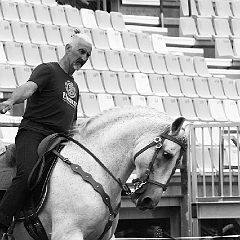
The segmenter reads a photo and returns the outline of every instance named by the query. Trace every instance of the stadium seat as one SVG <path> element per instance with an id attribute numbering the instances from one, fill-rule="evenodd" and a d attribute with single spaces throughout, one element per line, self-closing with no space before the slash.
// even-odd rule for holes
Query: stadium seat
<path id="1" fill-rule="evenodd" d="M 104 30 L 113 29 L 110 18 L 110 14 L 106 11 L 99 10 L 95 10 L 95 16 L 97 23 L 97 24 L 99 28 Z"/>
<path id="2" fill-rule="evenodd" d="M 44 24 L 52 24 L 52 22 L 49 10 L 47 5 L 39 4 L 34 4 L 33 6 L 35 14 L 36 20 L 37 23 Z"/>
<path id="3" fill-rule="evenodd" d="M 82 20 L 83 25 L 85 28 L 89 28 L 89 29 L 93 28 L 97 28 L 98 26 L 96 20 L 94 11 L 90 9 L 82 8 L 80 9 L 80 13 Z"/>
<path id="4" fill-rule="evenodd" d="M 62 41 L 64 45 L 68 44 L 72 35 L 74 34 L 74 28 L 70 26 L 66 25 L 63 25 L 59 26 L 59 28 L 61 36 Z"/>
<path id="5" fill-rule="evenodd" d="M 184 75 L 190 76 L 195 77 L 193 76 L 198 76 L 198 75 L 195 70 L 192 57 L 190 56 L 184 55 L 180 55 L 179 58 L 179 63 L 182 71 Z"/>
<path id="6" fill-rule="evenodd" d="M 118 78 L 116 72 L 110 71 L 102 71 L 102 78 L 103 84 L 105 88 L 105 91 L 110 94 L 122 94 L 122 90 L 121 92 L 120 87 L 118 82 Z"/>
<path id="7" fill-rule="evenodd" d="M 192 77 L 186 76 L 179 76 L 179 80 L 181 91 L 185 97 L 191 98 L 195 98 L 199 97 L 196 93 L 196 92 L 193 81 Z"/>
<path id="8" fill-rule="evenodd" d="M 215 58 L 224 58 L 224 59 L 228 58 L 232 59 L 234 56 L 232 45 L 232 44 L 229 38 L 216 38 L 215 41 Z"/>
<path id="9" fill-rule="evenodd" d="M 137 40 L 136 35 L 136 33 L 132 32 L 125 31 L 123 32 L 122 33 L 122 39 L 124 48 L 128 51 L 136 52 L 140 51 Z"/>
<path id="10" fill-rule="evenodd" d="M 132 95 L 131 98 L 131 104 L 134 106 L 147 106 L 147 102 L 145 96 L 139 95 Z"/>
<path id="11" fill-rule="evenodd" d="M 9 63 L 15 65 L 24 65 L 25 63 L 24 56 L 22 51 L 22 47 L 20 43 L 12 42 L 9 41 L 5 43 L 5 49 L 6 55 L 8 62 Z"/>
<path id="12" fill-rule="evenodd" d="M 182 37 L 193 37 L 197 38 L 198 34 L 199 35 L 194 18 L 190 17 L 180 17 L 179 24 L 179 36 Z"/>
<path id="13" fill-rule="evenodd" d="M 183 97 L 183 93 L 181 91 L 178 77 L 174 75 L 165 75 L 164 78 L 165 85 L 167 90 L 167 92 L 170 96 L 177 97 Z"/>
<path id="14" fill-rule="evenodd" d="M 61 45 L 63 46 L 56 46 L 56 50 L 58 59 L 59 60 L 64 56 L 65 52 L 65 46 Z M 90 63 L 91 66 L 90 58 L 87 62 L 87 64 L 86 62 L 84 66 L 89 63 Z M 92 68 L 93 67 L 89 68 L 92 69 Z"/>
<path id="15" fill-rule="evenodd" d="M 207 65 L 206 60 L 204 57 L 198 56 L 194 56 L 193 59 L 194 64 L 196 73 L 200 76 L 203 77 L 211 77 L 211 73 L 210 75 Z"/>
<path id="16" fill-rule="evenodd" d="M 69 26 L 79 28 L 79 27 L 83 27 L 82 21 L 79 10 L 76 8 L 69 5 L 64 5 L 65 9 L 66 18 Z"/>
<path id="17" fill-rule="evenodd" d="M 105 93 L 105 91 L 101 77 L 100 72 L 96 70 L 86 70 L 85 72 L 85 76 L 89 91 L 95 93 Z"/>
<path id="18" fill-rule="evenodd" d="M 96 94 L 92 93 L 80 93 L 80 95 L 82 106 L 83 111 L 85 116 L 87 117 L 91 117 L 99 113 L 100 111 L 99 104 L 97 99 Z"/>
<path id="19" fill-rule="evenodd" d="M 216 172 L 216 170 L 212 159 L 211 158 L 208 146 L 197 146 L 196 149 L 196 160 L 199 173 L 200 174 L 202 175 L 205 174 L 209 175 Z"/>
<path id="20" fill-rule="evenodd" d="M 102 29 L 98 28 L 95 28 L 91 29 L 91 32 L 94 46 L 99 49 L 104 49 L 102 50 L 110 49 L 109 45 L 106 31 Z"/>
<path id="21" fill-rule="evenodd" d="M 82 107 L 81 98 L 79 98 L 79 100 L 77 110 L 77 122 L 76 122 L 78 125 L 78 121 L 82 119 L 81 118 L 85 117 L 84 116 L 84 113 Z"/>
<path id="22" fill-rule="evenodd" d="M 44 27 L 44 29 L 46 37 L 47 43 L 50 45 L 57 46 L 59 45 L 63 45 L 59 28 L 60 27 L 55 25 L 49 24 L 45 24 Z"/>
<path id="23" fill-rule="evenodd" d="M 32 4 L 25 2 L 19 2 L 17 5 L 18 10 L 20 19 L 23 22 L 29 23 L 33 22 L 37 22 L 36 21 L 33 8 L 32 5 Z"/>
<path id="24" fill-rule="evenodd" d="M 41 0 L 42 4 L 45 5 L 49 6 L 56 5 L 57 5 L 57 2 L 54 0 Z"/>
<path id="25" fill-rule="evenodd" d="M 211 18 L 207 18 L 197 17 L 196 22 L 197 28 L 199 33 L 199 37 L 200 35 L 201 37 L 206 39 L 207 40 L 212 40 L 213 36 L 214 38 L 216 34 L 213 26 L 212 20 Z"/>
<path id="26" fill-rule="evenodd" d="M 12 65 L 0 64 L 0 91 L 12 91 L 16 88 L 17 84 L 14 74 Z"/>
<path id="27" fill-rule="evenodd" d="M 92 70 L 93 69 L 91 61 L 91 55 L 90 57 L 87 61 L 82 67 L 81 69 L 86 70 Z"/>
<path id="28" fill-rule="evenodd" d="M 165 112 L 164 106 L 163 105 L 162 98 L 158 96 L 147 96 L 147 105 L 153 108 L 154 108 L 160 112 Z"/>
<path id="29" fill-rule="evenodd" d="M 90 29 L 83 27 L 79 27 L 77 28 L 81 31 L 80 32 L 88 36 L 89 38 L 89 40 L 90 38 L 93 44 L 93 42 L 92 37 Z"/>
<path id="30" fill-rule="evenodd" d="M 167 92 L 164 82 L 163 76 L 159 74 L 150 74 L 148 75 L 149 77 L 149 81 L 152 91 L 155 94 L 153 95 L 160 96 L 169 96 L 169 94 Z"/>
<path id="31" fill-rule="evenodd" d="M 53 24 L 56 25 L 60 26 L 63 25 L 68 25 L 68 24 L 65 13 L 65 8 L 63 6 L 59 5 L 53 5 L 49 6 L 50 13 L 52 21 Z"/>
<path id="32" fill-rule="evenodd" d="M 75 81 L 78 85 L 79 91 L 82 92 L 89 92 L 89 91 L 86 81 L 85 77 L 84 72 L 83 70 L 77 70 L 79 71 L 75 71 L 73 75 Z"/>
<path id="33" fill-rule="evenodd" d="M 0 133 L 2 136 L 1 140 L 3 141 L 5 145 L 7 145 L 11 144 L 15 142 L 15 137 L 17 133 L 18 129 L 17 127 L 1 127 L 0 130 L 1 133 Z"/>
<path id="34" fill-rule="evenodd" d="M 189 121 L 199 121 L 199 119 L 196 115 L 193 104 L 192 99 L 187 98 L 183 97 L 180 97 L 178 100 L 179 104 L 179 108 L 182 116 L 186 118 Z"/>
<path id="35" fill-rule="evenodd" d="M 92 50 L 91 57 L 91 61 L 93 69 L 98 70 L 109 70 L 109 68 L 108 68 L 105 56 L 104 50 L 98 49 L 93 48 Z"/>
<path id="36" fill-rule="evenodd" d="M 222 83 L 220 78 L 214 77 L 210 77 L 209 79 L 208 77 L 209 90 L 210 88 L 210 93 L 214 98 L 221 99 L 225 99 L 228 97 L 226 97 L 224 92 L 223 89 Z"/>
<path id="37" fill-rule="evenodd" d="M 125 24 L 125 21 L 124 21 L 122 13 L 118 12 L 112 12 L 114 11 L 110 12 L 110 19 L 114 30 L 115 29 L 117 31 L 124 32 L 122 31 L 127 31 Z"/>
<path id="38" fill-rule="evenodd" d="M 140 51 L 147 53 L 153 53 L 154 51 L 152 43 L 151 36 L 147 33 L 141 32 L 137 32 L 136 35 L 137 40 Z"/>
<path id="39" fill-rule="evenodd" d="M 148 53 L 138 52 L 137 52 L 135 56 L 136 56 L 136 60 L 138 68 L 141 71 L 139 72 L 146 73 L 154 73 L 154 71 L 153 71 L 149 55 Z"/>
<path id="40" fill-rule="evenodd" d="M 182 72 L 178 58 L 178 56 L 171 54 L 165 54 L 165 60 L 168 72 L 171 74 L 179 76 L 184 74 L 182 73 L 184 72 Z"/>
<path id="41" fill-rule="evenodd" d="M 166 43 L 163 36 L 159 34 L 152 34 L 151 36 L 153 48 L 156 53 L 163 54 L 169 53 L 168 49 L 167 48 Z"/>
<path id="42" fill-rule="evenodd" d="M 215 30 L 216 36 L 214 37 L 224 37 L 233 39 L 232 38 L 234 37 L 231 31 L 229 21 L 228 19 L 220 18 L 217 18 L 213 19 L 213 25 Z"/>
<path id="43" fill-rule="evenodd" d="M 107 36 L 110 48 L 110 49 L 119 51 L 124 50 L 125 50 L 124 48 L 122 39 L 121 34 L 120 32 L 112 29 L 113 30 L 108 29 L 110 30 L 107 30 Z"/>
<path id="44" fill-rule="evenodd" d="M 120 55 L 119 51 L 111 50 L 105 50 L 105 54 L 107 63 L 109 70 L 117 72 L 124 71 L 122 64 Z"/>
<path id="45" fill-rule="evenodd" d="M 23 43 L 22 46 L 25 59 L 27 65 L 35 67 L 36 66 L 43 62 L 42 61 L 38 45 L 31 43 Z"/>
<path id="46" fill-rule="evenodd" d="M 235 100 L 228 99 L 224 99 L 223 101 L 223 105 L 226 117 L 227 117 L 229 121 L 234 122 L 238 122 L 240 121 L 240 117 L 237 104 Z"/>
<path id="47" fill-rule="evenodd" d="M 132 52 L 126 50 L 122 50 L 124 51 L 120 51 L 120 55 L 122 64 L 125 71 L 128 72 L 139 72 L 139 70 L 137 66 L 135 55 L 135 54 L 136 53 Z"/>
<path id="48" fill-rule="evenodd" d="M 139 94 L 144 95 L 153 95 L 153 93 L 151 89 L 148 77 L 148 75 L 143 73 L 133 73 L 133 78 L 135 82 L 136 88 Z"/>
<path id="49" fill-rule="evenodd" d="M 214 120 L 211 115 L 209 107 L 207 101 L 207 99 L 199 98 L 194 98 L 193 101 L 194 106 L 196 114 L 199 119 L 200 120 L 206 122 L 213 122 Z"/>
<path id="50" fill-rule="evenodd" d="M 42 4 L 41 0 L 26 0 L 27 3 L 36 4 Z"/>
<path id="51" fill-rule="evenodd" d="M 109 109 L 114 107 L 115 106 L 113 98 L 114 97 L 110 94 L 104 93 L 106 94 L 100 93 L 102 94 L 97 94 L 97 98 L 99 105 L 100 111 L 108 110 Z"/>
<path id="52" fill-rule="evenodd" d="M 14 68 L 14 70 L 16 78 L 17 85 L 19 86 L 27 82 L 32 72 L 31 67 L 24 65 L 16 65 Z"/>
<path id="53" fill-rule="evenodd" d="M 239 0 L 237 1 L 231 1 L 231 7 L 233 14 L 234 17 L 236 18 L 240 18 L 240 1 Z"/>
<path id="54" fill-rule="evenodd" d="M 209 85 L 208 87 L 208 82 L 207 78 L 201 77 L 193 77 L 193 80 L 197 95 L 199 95 L 200 98 L 205 98 L 207 99 L 212 98 L 214 97 L 210 94 Z"/>
<path id="55" fill-rule="evenodd" d="M 44 63 L 51 62 L 58 62 L 58 56 L 57 58 L 56 48 L 53 46 L 45 44 L 43 44 L 39 45 L 40 54 L 42 59 L 43 64 Z"/>
<path id="56" fill-rule="evenodd" d="M 224 122 L 228 122 L 228 120 L 225 114 L 224 108 L 223 107 L 222 100 L 218 99 L 209 99 L 208 101 L 209 107 L 211 114 L 211 115 L 214 119 L 215 121 Z"/>
<path id="57" fill-rule="evenodd" d="M 226 97 L 233 100 L 237 100 L 240 99 L 240 96 L 238 95 L 235 83 L 235 80 L 230 78 L 222 78 L 222 83 L 225 95 L 228 96 Z"/>
<path id="58" fill-rule="evenodd" d="M 42 24 L 36 23 L 29 23 L 28 25 L 28 29 L 31 42 L 35 44 L 47 44 L 47 43 L 44 31 Z"/>
<path id="59" fill-rule="evenodd" d="M 180 0 L 180 17 L 186 16 L 196 16 L 198 15 L 198 12 L 195 0 L 192 0 L 190 1 L 191 11 L 190 15 L 189 14 L 189 4 L 188 0 Z"/>
<path id="60" fill-rule="evenodd" d="M 212 18 L 212 17 L 216 16 L 213 6 L 213 4 L 211 0 L 200 0 L 202 1 L 197 1 L 197 4 L 199 16 L 204 17 Z"/>
<path id="61" fill-rule="evenodd" d="M 150 58 L 152 67 L 155 73 L 163 75 L 168 74 L 169 74 L 169 70 L 168 72 L 167 68 L 164 55 L 156 53 L 152 53 L 151 55 L 150 53 Z"/>
<path id="62" fill-rule="evenodd" d="M 239 28 L 240 24 L 240 18 L 234 18 L 230 20 L 230 27 L 232 31 L 233 37 L 235 37 L 240 38 L 240 26 Z"/>
<path id="63" fill-rule="evenodd" d="M 177 99 L 178 98 L 170 97 L 163 97 L 163 103 L 165 111 L 167 114 L 175 118 L 176 117 L 182 116 L 181 115 L 178 104 Z"/>
<path id="64" fill-rule="evenodd" d="M 30 44 L 30 39 L 27 27 L 27 24 L 23 22 L 17 21 L 12 21 L 11 24 L 12 31 L 13 33 L 14 41 L 22 43 L 29 42 Z"/>
<path id="65" fill-rule="evenodd" d="M 2 41 L 1 43 L 0 41 L 0 64 L 4 64 L 2 63 L 6 64 L 7 62 L 7 60 L 3 45 Z"/>
<path id="66" fill-rule="evenodd" d="M 9 41 L 13 41 L 13 37 L 11 27 L 10 22 L 6 20 L 0 20 L 0 41 L 4 41 L 2 42 Z"/>
<path id="67" fill-rule="evenodd" d="M 125 105 L 131 105 L 130 98 L 128 95 L 121 94 L 117 94 L 115 95 L 114 96 L 114 100 L 115 106 L 117 106 L 121 107 Z"/>
<path id="68" fill-rule="evenodd" d="M 222 1 L 215 1 L 215 8 L 216 16 L 221 17 L 219 18 L 224 18 L 228 19 L 233 16 L 233 14 L 231 8 L 230 1 L 226 1 L 220 0 Z"/>
<path id="69" fill-rule="evenodd" d="M 233 47 L 234 57 L 236 58 L 240 58 L 240 37 L 239 39 L 235 38 L 237 39 L 233 39 Z"/>
<path id="70" fill-rule="evenodd" d="M 20 20 L 17 8 L 17 3 L 13 1 L 3 0 L 1 2 L 1 6 L 3 18 L 4 20 L 13 21 L 20 21 Z"/>
<path id="71" fill-rule="evenodd" d="M 120 87 L 123 93 L 129 95 L 138 94 L 135 84 L 135 82 L 131 73 L 124 72 L 120 72 L 119 71 L 118 76 Z"/>

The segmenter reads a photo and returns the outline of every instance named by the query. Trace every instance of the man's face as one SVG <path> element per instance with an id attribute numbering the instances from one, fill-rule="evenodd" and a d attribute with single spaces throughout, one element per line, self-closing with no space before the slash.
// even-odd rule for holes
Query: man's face
<path id="1" fill-rule="evenodd" d="M 92 48 L 91 44 L 88 43 L 84 41 L 79 41 L 79 42 L 73 45 L 70 51 L 70 56 L 69 54 L 70 59 L 70 63 L 75 71 L 81 70 L 80 69 L 87 61 L 91 54 Z"/>

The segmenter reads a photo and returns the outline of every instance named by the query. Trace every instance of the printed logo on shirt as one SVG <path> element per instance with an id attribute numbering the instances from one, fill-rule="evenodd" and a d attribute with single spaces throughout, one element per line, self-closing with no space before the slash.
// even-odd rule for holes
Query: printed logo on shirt
<path id="1" fill-rule="evenodd" d="M 63 100 L 73 107 L 74 108 L 76 108 L 77 104 L 78 103 L 71 98 L 75 98 L 76 96 L 76 90 L 72 82 L 68 81 L 65 84 L 66 92 L 63 92 Z"/>
<path id="2" fill-rule="evenodd" d="M 76 90 L 73 83 L 72 82 L 68 80 L 69 81 L 65 82 L 65 87 L 67 92 L 69 96 L 69 97 L 74 98 L 76 97 Z"/>

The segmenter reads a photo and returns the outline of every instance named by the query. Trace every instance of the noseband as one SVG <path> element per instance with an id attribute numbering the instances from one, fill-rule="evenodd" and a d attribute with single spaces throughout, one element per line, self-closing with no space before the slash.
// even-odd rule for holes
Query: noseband
<path id="1" fill-rule="evenodd" d="M 184 152 L 185 152 L 187 148 L 186 139 L 185 137 L 178 138 L 175 136 L 169 135 L 170 129 L 167 129 L 167 130 L 157 137 L 149 144 L 137 152 L 134 157 L 134 163 L 138 156 L 148 149 L 155 146 L 155 151 L 152 159 L 148 167 L 145 172 L 144 177 L 140 179 L 140 178 L 133 179 L 132 182 L 134 185 L 135 193 L 139 194 L 144 192 L 146 190 L 148 183 L 153 184 L 159 186 L 163 188 L 163 191 L 166 191 L 168 184 L 178 165 Z M 167 139 L 176 143 L 181 146 L 181 148 L 180 153 L 175 165 L 169 178 L 166 184 L 162 183 L 149 179 L 151 171 L 152 171 L 154 163 L 162 147 L 164 142 Z"/>

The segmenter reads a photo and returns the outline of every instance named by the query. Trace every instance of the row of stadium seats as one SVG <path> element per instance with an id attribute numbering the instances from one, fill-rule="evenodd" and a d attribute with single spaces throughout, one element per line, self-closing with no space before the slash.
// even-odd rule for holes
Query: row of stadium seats
<path id="1" fill-rule="evenodd" d="M 0 19 L 11 21 L 19 21 L 29 23 L 35 22 L 38 23 L 43 24 L 66 25 L 74 27 L 96 28 L 98 27 L 105 30 L 110 29 L 114 29 L 120 31 L 126 30 L 126 27 L 123 18 L 122 14 L 119 12 L 113 12 L 109 13 L 105 11 L 97 10 L 95 12 L 91 9 L 81 8 L 80 11 L 76 8 L 72 7 L 69 5 L 50 5 L 50 6 L 43 4 L 33 4 L 25 2 L 17 2 L 6 0 L 2 0 L 0 3 Z"/>
<path id="2" fill-rule="evenodd" d="M 179 36 L 184 37 L 194 37 L 197 39 L 202 40 L 200 39 L 206 40 L 217 39 L 215 38 L 223 37 L 228 38 L 232 40 L 236 38 L 240 38 L 240 18 L 236 18 L 228 20 L 229 19 L 219 18 L 213 18 L 215 19 L 198 17 L 196 19 L 193 17 L 182 17 L 180 18 L 179 27 Z"/>
<path id="3" fill-rule="evenodd" d="M 89 69 L 84 71 L 82 70 L 74 73 L 74 77 L 79 86 L 81 92 L 106 93 L 117 94 L 121 94 L 121 93 L 129 95 L 136 94 L 145 95 L 168 96 L 179 97 L 196 98 L 198 97 L 208 99 L 214 98 L 219 99 L 225 99 L 240 100 L 240 80 L 235 80 L 228 78 L 208 77 L 208 78 L 196 76 L 197 77 L 183 76 L 179 76 L 167 74 L 162 75 L 153 73 L 148 74 L 143 73 L 116 72 L 107 70 L 103 71 L 91 70 Z M 1 76 L 0 87 L 0 91 L 7 91 L 15 89 L 17 86 L 22 84 L 27 81 L 31 73 L 31 69 L 29 66 L 19 65 L 14 66 L 6 64 L 0 64 L 0 72 Z"/>
<path id="4" fill-rule="evenodd" d="M 217 18 L 239 18 L 240 16 L 240 1 L 238 0 L 229 1 L 219 0 L 214 1 L 210 0 L 202 0 L 194 1 L 196 0 L 192 0 L 190 1 L 191 7 L 191 14 L 194 16 L 202 17 Z M 188 0 L 180 0 L 181 15 L 184 16 L 189 16 L 189 11 Z"/>
<path id="5" fill-rule="evenodd" d="M 123 51 L 107 50 L 98 49 L 94 48 L 89 61 L 83 66 L 83 69 L 93 69 L 102 71 L 103 70 L 135 72 L 166 74 L 194 76 L 211 77 L 205 58 L 200 56 L 191 57 L 191 56 L 182 55 L 178 56 L 170 53 L 166 54 L 136 52 L 136 53 L 124 50 Z M 2 44 L 0 41 L 0 50 L 1 54 L 0 63 L 35 66 L 43 62 L 52 61 L 56 60 L 62 57 L 64 53 L 64 46 L 59 46 L 55 47 L 50 45 L 44 44 L 38 45 L 31 43 L 20 43 L 9 41 Z"/>

